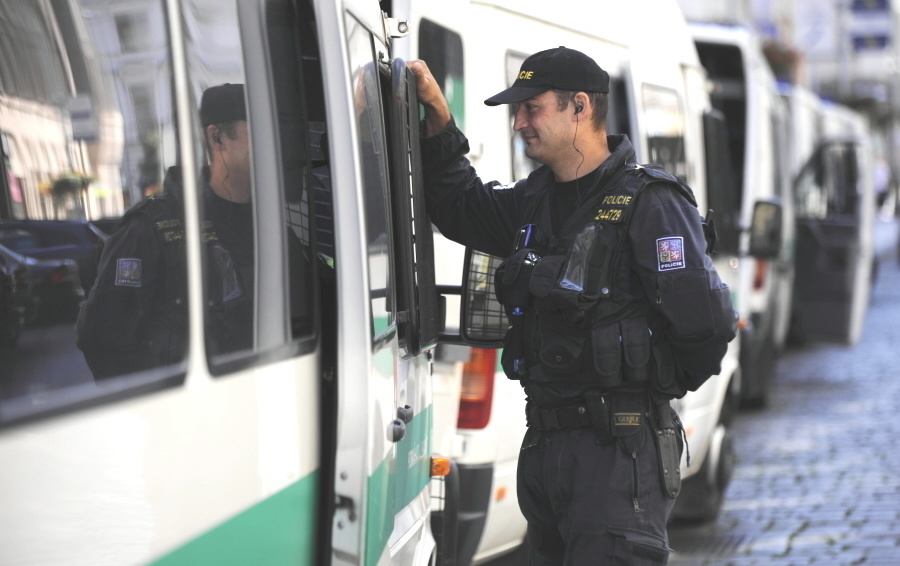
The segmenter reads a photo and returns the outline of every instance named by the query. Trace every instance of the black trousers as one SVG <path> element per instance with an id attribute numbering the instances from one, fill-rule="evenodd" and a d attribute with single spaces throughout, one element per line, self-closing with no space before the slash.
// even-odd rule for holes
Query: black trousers
<path id="1" fill-rule="evenodd" d="M 658 460 L 650 426 L 645 422 L 640 433 L 644 435 L 643 445 L 639 451 L 628 453 L 619 440 L 599 445 L 592 428 L 574 428 L 550 431 L 527 430 L 519 457 L 517 476 L 519 505 L 528 523 L 528 540 L 530 548 L 530 566 L 584 566 L 603 565 L 656 566 L 667 563 L 671 550 L 668 546 L 666 522 L 674 504 L 663 492 Z"/>

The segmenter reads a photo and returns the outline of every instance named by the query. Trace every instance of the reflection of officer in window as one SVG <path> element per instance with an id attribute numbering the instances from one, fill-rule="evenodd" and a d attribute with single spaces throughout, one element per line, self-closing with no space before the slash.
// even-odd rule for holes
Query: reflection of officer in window
<path id="1" fill-rule="evenodd" d="M 172 167 L 167 171 L 164 192 L 141 202 L 128 211 L 105 245 L 96 282 L 81 310 L 77 324 L 77 343 L 96 378 L 104 378 L 180 361 L 187 350 L 187 309 L 185 248 L 179 167 Z M 215 354 L 251 348 L 253 335 L 253 234 L 249 145 L 243 85 L 225 84 L 207 89 L 202 96 L 200 115 L 210 156 L 210 166 L 203 172 L 206 180 L 203 207 L 208 316 L 208 350 Z"/>

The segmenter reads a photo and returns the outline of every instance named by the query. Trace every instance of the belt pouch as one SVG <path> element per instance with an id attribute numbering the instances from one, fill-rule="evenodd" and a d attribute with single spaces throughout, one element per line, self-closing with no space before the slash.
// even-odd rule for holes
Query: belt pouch
<path id="1" fill-rule="evenodd" d="M 617 438 L 621 448 L 628 454 L 637 454 L 642 450 L 646 436 L 643 432 L 644 425 L 648 403 L 646 394 L 638 393 L 626 393 L 614 393 L 610 395 L 610 400 L 612 415 L 611 423 L 612 435 Z"/>
<path id="2" fill-rule="evenodd" d="M 511 325 L 507 331 L 504 342 L 504 348 L 501 354 L 501 365 L 507 377 L 512 380 L 519 380 L 527 375 L 526 357 L 525 356 L 526 350 L 524 342 L 524 321 L 518 320 Z"/>
<path id="3" fill-rule="evenodd" d="M 593 364 L 597 377 L 597 386 L 606 389 L 612 389 L 622 384 L 622 341 L 618 322 L 608 324 L 594 326 L 591 331 L 591 349 Z"/>
<path id="4" fill-rule="evenodd" d="M 591 424 L 599 444 L 608 444 L 612 439 L 610 428 L 610 409 L 606 399 L 602 396 L 598 390 L 588 390 L 584 394 Z"/>
<path id="5" fill-rule="evenodd" d="M 623 366 L 623 376 L 625 381 L 632 382 L 645 382 L 649 380 L 650 342 L 650 333 L 645 317 L 637 317 L 620 321 L 624 361 Z"/>

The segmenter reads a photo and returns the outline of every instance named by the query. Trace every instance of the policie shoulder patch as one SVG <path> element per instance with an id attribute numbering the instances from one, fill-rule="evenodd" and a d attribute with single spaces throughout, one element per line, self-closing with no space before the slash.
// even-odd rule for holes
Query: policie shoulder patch
<path id="1" fill-rule="evenodd" d="M 142 267 L 142 260 L 135 258 L 121 258 L 117 260 L 117 265 L 115 281 L 115 286 L 141 287 Z"/>
<path id="2" fill-rule="evenodd" d="M 659 271 L 665 271 L 685 268 L 685 262 L 683 244 L 683 237 L 676 236 L 661 238 L 656 240 L 658 264 Z"/>

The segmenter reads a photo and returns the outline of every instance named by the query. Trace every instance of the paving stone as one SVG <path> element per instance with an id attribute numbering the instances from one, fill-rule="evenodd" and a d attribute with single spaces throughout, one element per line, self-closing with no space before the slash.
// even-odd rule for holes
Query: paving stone
<path id="1" fill-rule="evenodd" d="M 862 336 L 856 345 L 809 344 L 787 350 L 779 360 L 767 408 L 742 412 L 735 423 L 736 469 L 719 518 L 713 525 L 671 526 L 670 546 L 682 550 L 672 555 L 671 566 L 801 566 L 809 564 L 835 566 L 900 566 L 900 450 L 895 449 L 900 433 L 900 378 L 897 374 L 900 327 L 900 271 L 896 247 L 899 224 L 880 222 L 876 234 L 881 262 Z"/>

